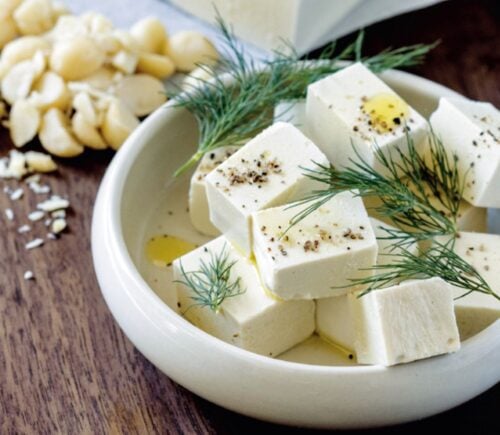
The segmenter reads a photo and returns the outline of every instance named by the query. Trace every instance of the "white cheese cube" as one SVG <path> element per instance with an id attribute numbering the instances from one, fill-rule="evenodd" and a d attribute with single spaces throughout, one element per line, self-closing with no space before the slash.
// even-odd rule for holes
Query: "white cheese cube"
<path id="1" fill-rule="evenodd" d="M 253 218 L 254 254 L 263 283 L 272 293 L 285 300 L 321 298 L 345 294 L 349 289 L 350 279 L 365 277 L 368 273 L 360 269 L 370 267 L 375 263 L 377 254 L 377 243 L 366 212 L 361 199 L 348 191 L 337 195 L 292 227 L 284 234 L 285 230 L 290 226 L 290 221 L 302 208 L 283 206 L 264 210 L 254 213 Z"/>
<path id="2" fill-rule="evenodd" d="M 347 295 L 331 297 L 317 300 L 316 317 L 316 329 L 319 335 L 327 341 L 333 344 L 341 347 L 350 352 L 354 352 L 354 328 L 353 319 L 350 308 Z M 376 219 L 370 217 L 370 222 L 375 235 L 377 238 L 378 249 L 377 264 L 382 265 L 390 264 L 394 259 L 393 255 L 401 252 L 401 248 L 392 248 L 392 241 L 381 239 L 389 235 L 383 228 L 394 229 L 394 227 Z M 414 254 L 418 254 L 418 245 L 415 243 L 407 247 L 408 251 Z"/>
<path id="3" fill-rule="evenodd" d="M 316 168 L 315 162 L 327 166 L 328 161 L 322 152 L 292 124 L 279 122 L 266 129 L 234 154 L 206 177 L 206 185 L 211 221 L 233 244 L 246 255 L 251 255 L 252 239 L 252 225 L 251 214 L 255 211 L 283 204 L 298 199 L 318 187 L 319 183 L 312 180 L 304 175 L 304 168 Z"/>
<path id="4" fill-rule="evenodd" d="M 500 294 L 500 235 L 465 232 L 460 232 L 453 249 L 457 254 L 474 267 L 495 293 Z M 459 299 L 465 292 L 463 289 L 456 288 L 454 292 L 455 302 L 455 310 L 461 338 L 465 339 L 476 334 L 500 318 L 500 301 L 490 295 L 473 292 Z M 442 242 L 443 238 L 437 238 Z"/>
<path id="5" fill-rule="evenodd" d="M 228 260 L 235 263 L 231 269 L 229 281 L 233 282 L 239 278 L 244 293 L 225 299 L 222 303 L 218 312 L 214 312 L 208 307 L 194 306 L 192 289 L 177 281 L 179 310 L 190 322 L 212 335 L 224 341 L 253 352 L 274 357 L 289 349 L 309 337 L 314 332 L 314 318 L 315 306 L 314 301 L 294 301 L 282 302 L 268 296 L 261 285 L 257 270 L 251 262 L 236 251 L 225 237 L 220 237 L 174 261 L 174 280 L 183 281 L 181 263 L 185 272 L 200 270 L 201 261 L 209 263 L 212 255 L 218 255 L 225 250 L 228 254 Z"/>
<path id="6" fill-rule="evenodd" d="M 341 1 L 323 0 L 229 0 L 171 0 L 174 4 L 200 18 L 214 22 L 218 16 L 222 17 L 225 23 L 229 24 L 237 36 L 261 48 L 268 50 L 284 49 L 284 41 L 289 41 L 299 53 L 303 54 L 331 40 L 331 29 L 345 17 L 362 0 L 345 0 Z M 343 34 L 348 33 L 349 29 L 344 30 Z M 365 25 L 361 23 L 359 27 Z"/>
<path id="7" fill-rule="evenodd" d="M 460 348 L 460 340 L 453 307 L 453 287 L 438 277 L 424 280 L 408 281 L 383 289 L 373 291 L 361 297 L 354 293 L 349 296 L 355 327 L 355 349 L 358 362 L 364 364 L 377 364 L 387 366 L 413 361 L 456 351 Z"/>
<path id="8" fill-rule="evenodd" d="M 456 221 L 457 228 L 461 231 L 484 232 L 487 230 L 487 208 L 476 207 L 464 200 L 462 200 L 459 205 L 457 212 Z M 451 219 L 452 215 L 449 210 L 432 191 L 428 184 L 424 184 L 424 189 L 427 197 L 430 201 L 431 205 Z M 380 199 L 376 197 L 366 197 L 364 200 L 365 205 L 369 214 L 383 221 L 388 220 L 375 211 L 375 208 L 383 204 Z"/>
<path id="9" fill-rule="evenodd" d="M 279 103 L 275 106 L 274 113 L 274 122 L 288 122 L 296 127 L 305 134 L 307 135 L 306 126 L 306 103 L 304 98 L 300 100 L 291 100 L 283 101 Z"/>
<path id="10" fill-rule="evenodd" d="M 308 86 L 306 108 L 307 129 L 310 137 L 327 156 L 333 165 L 339 168 L 352 166 L 350 159 L 359 160 L 354 150 L 370 165 L 378 171 L 384 172 L 375 155 L 376 145 L 387 156 L 392 153 L 393 159 L 398 160 L 395 150 L 397 148 L 404 152 L 407 148 L 406 128 L 419 150 L 425 146 L 428 128 L 426 120 L 412 108 L 405 103 L 398 95 L 373 73 L 359 62 Z"/>
<path id="11" fill-rule="evenodd" d="M 198 231 L 206 235 L 212 236 L 216 236 L 220 234 L 219 230 L 210 222 L 208 200 L 206 192 L 205 178 L 211 171 L 217 167 L 234 153 L 240 147 L 232 146 L 227 146 L 216 149 L 204 155 L 192 176 L 190 185 L 189 196 L 189 211 L 192 224 Z"/>
<path id="12" fill-rule="evenodd" d="M 465 100 L 441 98 L 438 109 L 431 116 L 430 123 L 450 155 L 455 154 L 458 158 L 457 164 L 461 175 L 465 181 L 464 198 L 475 206 L 500 208 L 500 193 L 499 189 L 500 181 L 500 112 L 492 104 Z"/>

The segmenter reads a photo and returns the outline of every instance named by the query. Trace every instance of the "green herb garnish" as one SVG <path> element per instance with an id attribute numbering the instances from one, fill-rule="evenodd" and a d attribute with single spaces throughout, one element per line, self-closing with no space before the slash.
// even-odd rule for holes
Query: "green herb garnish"
<path id="1" fill-rule="evenodd" d="M 410 279 L 423 279 L 433 277 L 440 277 L 447 282 L 465 290 L 465 294 L 475 291 L 500 298 L 473 267 L 453 251 L 454 243 L 458 234 L 457 219 L 466 177 L 460 178 L 457 167 L 457 157 L 448 155 L 440 139 L 431 130 L 427 152 L 418 152 L 412 139 L 407 133 L 405 152 L 396 149 L 388 155 L 376 146 L 375 157 L 382 170 L 377 172 L 354 148 L 356 159 L 351 159 L 351 166 L 341 170 L 328 166 L 317 165 L 312 169 L 304 169 L 306 176 L 325 185 L 324 189 L 316 190 L 303 199 L 290 205 L 290 207 L 305 207 L 292 218 L 289 229 L 341 192 L 354 191 L 359 197 L 378 197 L 382 203 L 374 208 L 378 213 L 392 222 L 396 228 L 383 228 L 387 235 L 381 238 L 391 241 L 393 250 L 393 262 L 368 268 L 375 273 L 369 277 L 351 280 L 351 285 L 367 287 L 362 294 Z M 433 240 L 428 250 L 414 254 L 407 248 L 413 243 Z M 432 202 L 427 187 L 447 212 L 439 208 Z M 443 235 L 447 242 L 442 243 L 432 239 Z"/>
<path id="2" fill-rule="evenodd" d="M 364 290 L 359 294 L 362 296 L 374 290 L 381 289 L 410 279 L 425 279 L 435 277 L 440 277 L 448 283 L 465 290 L 464 294 L 460 298 L 474 292 L 478 292 L 490 295 L 500 301 L 500 296 L 495 293 L 476 269 L 453 251 L 453 239 L 446 243 L 434 241 L 431 249 L 421 252 L 417 255 L 402 247 L 397 254 L 388 254 L 395 259 L 389 264 L 374 265 L 371 269 L 375 271 L 375 275 L 364 278 L 351 280 L 351 286 L 363 286 Z"/>
<path id="3" fill-rule="evenodd" d="M 209 307 L 213 312 L 218 313 L 223 302 L 228 298 L 237 296 L 243 294 L 246 290 L 241 287 L 241 277 L 231 280 L 231 270 L 237 261 L 230 261 L 229 254 L 225 244 L 223 248 L 219 253 L 210 252 L 210 260 L 207 262 L 200 260 L 199 269 L 194 271 L 186 271 L 180 261 L 180 267 L 183 279 L 175 281 L 184 285 L 191 289 L 193 293 L 191 297 L 195 303 L 188 308 L 195 306 Z"/>
<path id="4" fill-rule="evenodd" d="M 183 92 L 175 96 L 177 106 L 185 108 L 194 115 L 198 123 L 199 133 L 198 151 L 175 172 L 177 176 L 198 162 L 204 154 L 222 146 L 235 145 L 243 145 L 260 131 L 271 124 L 273 107 L 280 101 L 305 97 L 308 85 L 343 68 L 342 61 L 361 61 L 374 72 L 378 73 L 391 68 L 412 66 L 421 63 L 426 55 L 436 44 L 420 44 L 394 49 L 387 49 L 372 57 L 362 57 L 362 48 L 365 32 L 360 32 L 356 40 L 337 54 L 335 41 L 329 44 L 315 60 L 300 60 L 296 53 L 288 54 L 276 51 L 274 59 L 259 62 L 249 59 L 243 48 L 223 21 L 219 17 L 218 22 L 225 50 L 219 64 L 214 66 L 204 65 L 214 78 L 210 81 L 200 80 L 199 86 L 191 92 Z M 227 73 L 226 77 L 221 75 Z"/>
<path id="5" fill-rule="evenodd" d="M 400 244 L 429 240 L 437 236 L 450 235 L 454 237 L 457 233 L 457 217 L 465 181 L 460 180 L 454 157 L 451 163 L 442 143 L 431 130 L 429 137 L 429 150 L 427 159 L 417 149 L 410 135 L 406 133 L 406 146 L 404 151 L 397 147 L 390 153 L 384 152 L 374 144 L 375 158 L 383 170 L 377 171 L 366 161 L 353 146 L 356 159 L 351 159 L 351 166 L 340 170 L 332 166 L 325 166 L 317 164 L 315 168 L 303 168 L 306 176 L 325 185 L 324 189 L 317 190 L 291 206 L 307 206 L 290 220 L 291 227 L 316 210 L 340 192 L 347 191 L 356 191 L 358 196 L 379 198 L 382 205 L 375 207 L 376 212 L 392 221 L 395 227 L 405 229 L 390 237 L 400 240 Z M 445 213 L 432 202 L 427 187 L 449 213 Z"/>

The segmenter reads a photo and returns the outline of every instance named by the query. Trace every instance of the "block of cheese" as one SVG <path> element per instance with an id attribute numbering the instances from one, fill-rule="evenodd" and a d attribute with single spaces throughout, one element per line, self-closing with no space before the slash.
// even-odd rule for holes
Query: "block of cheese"
<path id="1" fill-rule="evenodd" d="M 494 292 L 500 295 L 500 282 L 499 278 L 500 268 L 500 235 L 465 232 L 460 232 L 454 246 L 455 252 L 476 269 L 485 280 Z M 477 292 L 473 292 L 462 298 L 457 298 L 465 293 L 462 289 L 457 289 L 454 293 L 455 301 L 455 310 L 461 338 L 465 339 L 476 334 L 500 318 L 500 301 L 489 295 Z"/>
<path id="2" fill-rule="evenodd" d="M 414 141 L 416 148 L 421 150 L 425 146 L 428 129 L 427 121 L 381 80 L 361 63 L 356 63 L 310 85 L 307 92 L 306 111 L 307 128 L 309 136 L 327 156 L 332 164 L 339 168 L 351 166 L 351 159 L 359 161 L 354 150 L 369 164 L 378 171 L 384 171 L 375 156 L 376 145 L 387 157 L 390 153 L 397 162 L 396 147 L 404 152 L 407 148 L 406 129 Z"/>
<path id="3" fill-rule="evenodd" d="M 453 305 L 454 288 L 438 277 L 425 280 L 406 281 L 397 285 L 374 291 L 360 297 L 355 293 L 348 295 L 355 326 L 355 349 L 358 362 L 362 364 L 374 364 L 388 366 L 408 362 L 457 351 L 460 347 L 460 340 Z"/>
<path id="4" fill-rule="evenodd" d="M 458 157 L 457 163 L 461 176 L 465 181 L 464 198 L 474 206 L 500 208 L 500 196 L 499 192 L 500 180 L 500 111 L 489 103 L 477 102 L 465 100 L 441 98 L 438 109 L 431 115 L 430 122 L 433 128 L 449 153 Z"/>
<path id="5" fill-rule="evenodd" d="M 462 231 L 485 232 L 487 229 L 487 208 L 476 207 L 464 200 L 461 200 L 456 217 L 456 223 L 459 230 Z M 387 221 L 388 219 L 378 213 L 375 209 L 383 204 L 380 199 L 376 197 L 365 197 L 363 200 L 370 216 L 373 216 L 380 220 Z M 427 183 L 424 187 L 427 198 L 429 198 L 431 204 L 439 211 L 443 213 L 448 217 L 451 218 L 452 216 L 449 210 L 432 191 Z"/>
<path id="6" fill-rule="evenodd" d="M 206 177 L 206 185 L 211 222 L 245 255 L 251 255 L 252 212 L 279 205 L 301 198 L 306 194 L 318 187 L 318 183 L 305 176 L 303 168 L 315 168 L 315 162 L 324 165 L 329 163 L 318 147 L 295 127 L 288 123 L 278 122 L 265 130 L 250 141 Z"/>
<path id="7" fill-rule="evenodd" d="M 330 297 L 317 300 L 316 315 L 316 329 L 319 335 L 329 342 L 351 352 L 354 352 L 354 326 L 347 295 Z M 377 264 L 383 265 L 390 264 L 394 259 L 393 255 L 401 252 L 401 248 L 392 248 L 391 241 L 380 238 L 386 237 L 387 233 L 383 228 L 395 228 L 387 224 L 374 218 L 370 218 L 370 222 L 375 235 L 377 238 L 378 249 Z M 418 245 L 415 243 L 407 247 L 408 251 L 414 254 L 418 254 Z"/>
<path id="8" fill-rule="evenodd" d="M 208 202 L 206 191 L 205 179 L 207 175 L 235 152 L 240 147 L 232 146 L 226 146 L 214 150 L 204 155 L 192 176 L 190 185 L 189 196 L 189 212 L 192 224 L 198 231 L 206 235 L 212 236 L 216 236 L 220 234 L 216 227 L 210 222 Z"/>
<path id="9" fill-rule="evenodd" d="M 341 1 L 323 0 L 210 0 L 171 0 L 178 6 L 198 17 L 213 22 L 218 14 L 229 24 L 237 36 L 264 49 L 270 50 L 283 49 L 285 40 L 290 42 L 298 52 L 304 53 L 330 40 L 331 29 L 339 22 L 358 4 L 361 0 L 345 0 Z"/>
<path id="10" fill-rule="evenodd" d="M 244 349 L 267 356 L 276 356 L 309 337 L 314 332 L 314 316 L 315 308 L 314 301 L 292 301 L 282 302 L 268 296 L 261 286 L 257 270 L 251 262 L 236 251 L 225 237 L 220 237 L 174 261 L 174 279 L 178 281 L 184 280 L 180 264 L 187 273 L 200 269 L 201 261 L 209 263 L 212 256 L 227 252 L 229 262 L 235 262 L 231 269 L 229 281 L 233 282 L 239 278 L 244 292 L 239 295 L 225 299 L 217 313 L 207 307 L 193 306 L 192 289 L 177 281 L 178 303 L 180 312 L 192 323 L 215 337 Z"/>
<path id="11" fill-rule="evenodd" d="M 305 99 L 300 100 L 291 100 L 283 101 L 279 103 L 275 106 L 274 113 L 274 122 L 288 122 L 296 127 L 305 134 L 307 135 L 306 124 L 306 119 L 305 114 L 306 106 Z"/>
<path id="12" fill-rule="evenodd" d="M 350 279 L 365 277 L 368 272 L 360 270 L 369 267 L 375 263 L 377 254 L 377 243 L 361 198 L 355 196 L 348 191 L 337 195 L 284 233 L 290 224 L 290 220 L 300 211 L 301 207 L 282 206 L 259 211 L 253 214 L 253 250 L 261 278 L 269 291 L 285 300 L 321 298 L 344 294 L 349 290 Z"/>

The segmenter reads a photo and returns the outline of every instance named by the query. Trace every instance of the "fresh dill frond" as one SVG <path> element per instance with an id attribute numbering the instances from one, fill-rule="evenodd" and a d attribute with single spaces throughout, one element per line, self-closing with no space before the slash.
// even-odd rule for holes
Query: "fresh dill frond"
<path id="1" fill-rule="evenodd" d="M 352 285 L 366 287 L 360 294 L 360 297 L 372 291 L 394 285 L 406 280 L 439 277 L 448 283 L 464 290 L 463 297 L 473 292 L 478 292 L 492 296 L 500 301 L 500 295 L 496 294 L 476 269 L 453 251 L 453 239 L 445 243 L 434 241 L 431 249 L 416 254 L 403 247 L 397 254 L 387 254 L 394 258 L 390 264 L 382 264 L 373 266 L 370 270 L 374 270 L 375 274 L 366 278 L 350 280 Z"/>
<path id="2" fill-rule="evenodd" d="M 212 66 L 204 65 L 214 78 L 207 81 L 201 80 L 191 92 L 182 92 L 174 96 L 176 106 L 185 108 L 196 118 L 199 130 L 198 150 L 176 172 L 177 176 L 198 162 L 204 154 L 220 147 L 230 145 L 237 146 L 245 143 L 263 129 L 271 124 L 273 109 L 277 102 L 305 97 L 308 85 L 345 67 L 342 61 L 361 61 L 376 73 L 390 68 L 411 66 L 422 62 L 428 52 L 434 48 L 435 44 L 421 44 L 395 49 L 387 49 L 372 57 L 362 57 L 361 51 L 365 32 L 360 32 L 356 40 L 341 51 L 337 53 L 335 41 L 329 44 L 315 60 L 300 60 L 296 53 L 276 52 L 274 59 L 257 62 L 250 58 L 224 21 L 219 16 L 218 23 L 224 48 L 219 64 Z"/>
<path id="3" fill-rule="evenodd" d="M 439 45 L 440 41 L 435 41 L 434 43 L 428 44 L 416 44 L 395 49 L 388 48 L 373 56 L 360 59 L 364 64 L 375 73 L 380 73 L 388 69 L 403 68 L 419 65 L 423 63 L 427 54 L 434 48 Z"/>
<path id="4" fill-rule="evenodd" d="M 180 268 L 183 279 L 174 282 L 182 284 L 189 288 L 193 294 L 191 297 L 194 302 L 190 307 L 197 306 L 208 307 L 215 313 L 219 312 L 222 303 L 228 298 L 235 297 L 244 293 L 247 290 L 242 288 L 241 282 L 241 278 L 231 279 L 231 270 L 237 261 L 230 261 L 229 257 L 229 253 L 224 245 L 223 249 L 217 253 L 210 252 L 210 259 L 207 263 L 204 259 L 200 260 L 199 269 L 194 271 L 186 271 L 180 261 Z"/>
<path id="5" fill-rule="evenodd" d="M 419 154 L 411 137 L 406 135 L 407 147 L 404 152 L 397 148 L 394 154 L 385 154 L 377 147 L 375 156 L 382 170 L 376 172 L 355 149 L 356 159 L 351 160 L 352 166 L 341 171 L 331 166 L 316 165 L 314 169 L 303 169 L 306 176 L 325 185 L 325 189 L 315 191 L 302 200 L 292 204 L 291 207 L 305 206 L 291 221 L 292 226 L 316 210 L 340 192 L 351 191 L 362 197 L 378 197 L 382 203 L 374 209 L 381 215 L 391 220 L 396 228 L 383 228 L 386 234 L 382 239 L 391 241 L 390 255 L 392 262 L 375 265 L 365 270 L 374 272 L 371 276 L 351 280 L 351 287 L 365 287 L 361 295 L 408 280 L 438 277 L 457 287 L 464 289 L 463 297 L 472 292 L 478 292 L 490 295 L 500 300 L 500 296 L 494 292 L 477 270 L 452 250 L 458 233 L 457 223 L 458 213 L 466 178 L 459 175 L 456 156 L 447 153 L 440 139 L 431 130 L 429 134 L 429 145 L 426 153 Z M 408 248 L 416 242 L 433 240 L 431 247 L 416 254 Z M 433 194 L 446 212 L 435 205 L 431 200 Z M 446 244 L 432 239 L 437 236 L 445 236 Z"/>
<path id="6" fill-rule="evenodd" d="M 429 136 L 428 157 L 424 160 L 420 158 L 419 163 L 419 170 L 422 171 L 422 178 L 426 183 L 430 190 L 434 198 L 436 198 L 455 223 L 457 219 L 467 177 L 467 173 L 462 177 L 459 172 L 457 163 L 459 158 L 454 154 L 450 156 L 447 152 L 440 138 L 434 132 L 431 127 L 431 131 Z"/>
<path id="7" fill-rule="evenodd" d="M 392 153 L 384 153 L 380 148 L 375 146 L 375 157 L 381 170 L 375 170 L 360 154 L 353 145 L 355 158 L 351 159 L 351 166 L 340 170 L 334 167 L 317 164 L 312 168 L 303 168 L 305 176 L 326 186 L 324 189 L 315 190 L 304 198 L 290 205 L 290 207 L 303 207 L 290 221 L 290 227 L 296 224 L 341 192 L 350 191 L 361 197 L 374 197 L 379 199 L 380 204 L 374 208 L 376 212 L 391 221 L 396 227 L 405 230 L 388 236 L 399 245 L 406 245 L 414 242 L 429 240 L 437 236 L 454 235 L 458 232 L 457 225 L 457 217 L 465 181 L 460 179 L 455 161 L 451 162 L 441 142 L 431 130 L 427 157 L 419 153 L 411 136 L 407 133 L 404 151 L 397 147 Z M 446 214 L 431 199 L 433 194 L 438 195 L 439 201 L 445 208 Z M 431 194 L 426 190 L 426 186 L 431 189 Z"/>

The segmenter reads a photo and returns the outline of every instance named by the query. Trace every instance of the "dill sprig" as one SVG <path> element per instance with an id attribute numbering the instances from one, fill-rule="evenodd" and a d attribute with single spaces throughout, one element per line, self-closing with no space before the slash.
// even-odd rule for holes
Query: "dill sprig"
<path id="1" fill-rule="evenodd" d="M 458 217 L 460 204 L 462 199 L 468 172 L 461 178 L 457 165 L 458 157 L 456 154 L 449 155 L 446 150 L 440 138 L 433 132 L 432 127 L 429 136 L 429 153 L 428 157 L 424 159 L 418 155 L 418 169 L 422 174 L 421 178 L 416 179 L 412 179 L 413 184 L 423 186 L 420 182 L 421 179 L 425 181 L 427 187 L 429 187 L 432 194 L 449 214 L 455 224 Z"/>
<path id="2" fill-rule="evenodd" d="M 464 290 L 462 297 L 472 292 L 478 292 L 490 295 L 500 300 L 500 296 L 495 293 L 477 270 L 454 252 L 453 248 L 458 232 L 457 224 L 458 212 L 467 175 L 461 177 L 458 172 L 456 156 L 447 153 L 440 139 L 431 129 L 429 136 L 429 145 L 426 153 L 419 153 L 410 135 L 406 134 L 406 145 L 404 153 L 398 148 L 392 153 L 385 154 L 376 146 L 375 157 L 382 171 L 375 171 L 354 148 L 356 159 L 351 160 L 352 166 L 341 171 L 331 166 L 316 165 L 313 169 L 304 169 L 306 176 L 326 185 L 325 189 L 315 191 L 301 201 L 291 204 L 291 207 L 305 206 L 290 222 L 291 227 L 316 210 L 340 192 L 351 191 L 362 197 L 376 196 L 380 199 L 381 205 L 374 208 L 379 213 L 392 221 L 396 228 L 384 228 L 386 235 L 380 238 L 392 241 L 392 253 L 386 254 L 393 259 L 390 263 L 375 265 L 365 270 L 374 272 L 371 276 L 351 280 L 350 287 L 366 287 L 360 295 L 408 280 L 438 277 Z M 408 247 L 416 242 L 433 240 L 430 248 L 415 255 Z M 433 194 L 447 212 L 437 207 L 431 200 Z M 432 239 L 445 235 L 446 244 Z"/>
<path id="3" fill-rule="evenodd" d="M 291 204 L 291 207 L 302 206 L 302 210 L 291 219 L 290 227 L 296 224 L 323 205 L 340 192 L 353 190 L 359 197 L 377 197 L 381 204 L 375 207 L 375 211 L 392 222 L 397 227 L 405 230 L 389 233 L 386 239 L 391 239 L 399 246 L 408 245 L 412 243 L 431 239 L 437 236 L 457 235 L 457 217 L 462 195 L 464 181 L 459 177 L 456 165 L 456 157 L 450 160 L 440 139 L 431 130 L 429 137 L 428 158 L 418 151 L 411 136 L 407 133 L 404 151 L 399 147 L 390 152 L 384 152 L 374 144 L 375 158 L 382 170 L 375 170 L 353 146 L 355 158 L 351 159 L 351 166 L 340 170 L 334 167 L 317 164 L 312 168 L 303 168 L 305 175 L 311 179 L 325 185 L 324 189 L 315 190 L 303 199 Z M 431 201 L 434 194 L 449 213 L 445 213 Z M 431 196 L 426 187 L 431 189 Z"/>
<path id="4" fill-rule="evenodd" d="M 412 66 L 421 63 L 427 54 L 436 44 L 420 44 L 394 49 L 387 49 L 372 57 L 362 57 L 362 48 L 365 33 L 361 31 L 355 41 L 338 53 L 335 41 L 328 45 L 315 60 L 300 60 L 296 53 L 275 52 L 275 57 L 271 60 L 255 61 L 249 58 L 242 45 L 238 43 L 231 30 L 219 16 L 218 23 L 224 48 L 220 62 L 215 66 L 204 65 L 214 78 L 207 81 L 201 79 L 190 92 L 182 92 L 174 96 L 178 107 L 183 107 L 193 114 L 197 121 L 199 130 L 198 150 L 176 172 L 177 176 L 198 162 L 204 154 L 217 148 L 229 145 L 242 145 L 271 123 L 273 108 L 280 101 L 305 97 L 308 85 L 343 68 L 342 61 L 361 61 L 373 71 L 378 73 L 391 68 Z"/>
<path id="5" fill-rule="evenodd" d="M 210 252 L 210 261 L 200 260 L 199 269 L 194 271 L 186 271 L 180 261 L 180 268 L 183 279 L 175 281 L 188 287 L 194 293 L 191 297 L 195 303 L 188 308 L 195 306 L 209 307 L 213 312 L 218 313 L 223 302 L 228 298 L 234 297 L 243 294 L 246 290 L 241 287 L 241 277 L 231 280 L 231 270 L 238 260 L 230 261 L 229 254 L 225 244 L 223 248 L 219 253 Z"/>
<path id="6" fill-rule="evenodd" d="M 410 279 L 424 279 L 438 277 L 455 286 L 464 290 L 460 298 L 474 292 L 478 292 L 492 296 L 500 301 L 500 295 L 496 294 L 475 268 L 452 250 L 453 240 L 451 239 L 445 243 L 434 241 L 431 249 L 416 254 L 403 247 L 397 254 L 387 254 L 394 258 L 392 263 L 376 265 L 369 269 L 375 271 L 374 275 L 364 278 L 351 280 L 351 285 L 367 287 L 359 294 L 362 296 L 374 290 L 381 289 Z"/>

